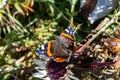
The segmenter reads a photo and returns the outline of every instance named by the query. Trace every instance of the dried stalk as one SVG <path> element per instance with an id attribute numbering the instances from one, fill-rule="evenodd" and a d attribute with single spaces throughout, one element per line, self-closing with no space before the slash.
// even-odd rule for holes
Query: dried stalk
<path id="1" fill-rule="evenodd" d="M 103 26 L 105 27 L 103 27 L 94 35 L 93 36 L 90 40 L 86 42 L 83 46 L 78 49 L 74 54 L 77 54 L 77 58 L 78 56 L 78 55 L 82 54 L 82 53 L 89 44 L 97 37 L 103 32 L 112 24 L 115 22 L 116 22 L 116 17 L 120 16 L 120 10 L 119 12 L 115 14 L 115 15 L 108 23 Z M 76 57 L 76 56 L 75 55 L 75 57 Z"/>

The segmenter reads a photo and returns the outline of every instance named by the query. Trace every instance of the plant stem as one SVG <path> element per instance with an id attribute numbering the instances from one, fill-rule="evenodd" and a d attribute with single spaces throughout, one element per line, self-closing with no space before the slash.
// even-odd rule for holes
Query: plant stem
<path id="1" fill-rule="evenodd" d="M 78 0 L 71 0 L 71 11 L 70 22 L 70 26 L 73 26 L 73 18 L 74 14 L 73 16 L 74 12 L 75 5 L 77 1 Z"/>
<path id="2" fill-rule="evenodd" d="M 71 15 L 70 21 L 70 25 L 73 26 L 73 15 Z M 74 6 L 72 4 L 71 6 L 71 14 L 73 14 L 74 10 Z"/>

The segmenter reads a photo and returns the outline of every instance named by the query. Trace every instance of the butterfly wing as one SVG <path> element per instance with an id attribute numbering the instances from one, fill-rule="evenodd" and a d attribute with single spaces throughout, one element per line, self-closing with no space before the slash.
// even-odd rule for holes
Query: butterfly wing
<path id="1" fill-rule="evenodd" d="M 66 49 L 66 48 L 63 43 L 58 42 L 60 41 L 55 40 L 52 42 L 51 48 L 53 55 L 53 57 L 57 58 L 55 57 L 67 58 L 69 55 L 67 50 Z"/>
<path id="2" fill-rule="evenodd" d="M 74 33 L 74 29 L 71 27 L 67 27 L 69 28 L 65 29 L 65 31 L 61 33 L 60 37 L 61 36 L 63 36 L 72 40 L 73 42 L 75 40 Z"/>
<path id="3" fill-rule="evenodd" d="M 44 44 L 36 50 L 36 55 L 37 55 L 45 59 L 46 60 L 52 58 L 57 62 L 64 62 L 67 58 L 68 57 L 70 52 L 73 51 L 74 45 L 75 44 L 73 44 L 75 39 L 74 36 L 74 29 L 70 27 L 66 29 L 65 30 L 62 34 L 61 32 L 61 36 L 55 40 L 49 41 L 48 43 Z M 72 47 L 72 48 L 69 47 L 73 46 Z"/>
<path id="4" fill-rule="evenodd" d="M 36 54 L 36 55 L 46 60 L 47 59 L 49 58 L 47 54 L 47 51 L 48 43 L 46 43 L 42 45 L 38 48 L 37 47 Z"/>
<path id="5" fill-rule="evenodd" d="M 65 31 L 61 33 L 60 38 L 64 44 L 65 45 L 68 47 L 66 48 L 74 52 L 73 49 L 75 47 L 74 44 L 75 38 L 74 33 L 74 29 L 71 27 L 67 27 L 69 28 L 65 29 Z"/>
<path id="6" fill-rule="evenodd" d="M 63 62 L 67 59 L 64 58 L 67 58 L 68 54 L 67 52 L 61 45 L 57 40 L 51 40 L 53 41 L 49 41 L 48 43 L 41 45 L 38 49 L 37 47 L 36 54 L 36 55 L 45 60 L 50 60 L 48 59 L 52 58 L 55 60 L 53 61 L 59 62 Z"/>

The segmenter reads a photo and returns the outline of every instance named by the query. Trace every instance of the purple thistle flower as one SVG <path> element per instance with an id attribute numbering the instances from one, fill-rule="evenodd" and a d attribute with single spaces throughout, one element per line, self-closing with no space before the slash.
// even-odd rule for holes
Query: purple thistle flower
<path id="1" fill-rule="evenodd" d="M 52 59 L 49 61 L 48 62 L 46 66 L 48 74 L 49 77 L 54 80 L 58 80 L 60 78 L 64 76 L 67 71 L 66 66 L 67 66 L 67 62 L 62 62 L 60 63 L 56 62 Z"/>

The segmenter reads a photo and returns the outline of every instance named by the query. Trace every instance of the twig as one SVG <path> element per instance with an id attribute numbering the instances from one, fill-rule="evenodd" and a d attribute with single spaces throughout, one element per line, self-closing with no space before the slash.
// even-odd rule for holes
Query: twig
<path id="1" fill-rule="evenodd" d="M 58 9 L 54 3 L 53 5 L 56 9 L 57 11 L 61 13 L 64 19 L 70 23 L 70 20 Z"/>
<path id="2" fill-rule="evenodd" d="M 110 20 L 109 18 L 106 18 L 93 30 L 98 31 L 104 27 Z"/>
<path id="3" fill-rule="evenodd" d="M 104 31 L 106 30 L 106 28 L 115 22 L 116 22 L 115 18 L 120 15 L 120 11 L 116 14 L 115 15 L 105 26 L 104 24 L 104 27 L 99 30 L 94 36 L 93 34 L 93 37 L 81 47 L 74 53 L 75 55 L 74 57 L 76 58 L 77 57 L 81 54 L 82 54 L 82 53 L 89 44 L 97 37 Z M 76 55 L 76 54 L 77 54 L 78 55 Z"/>
<path id="4" fill-rule="evenodd" d="M 67 62 L 69 62 L 72 55 L 72 53 L 71 51 L 67 60 Z"/>

